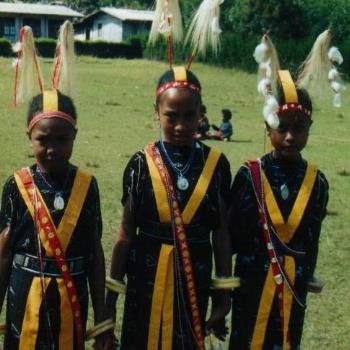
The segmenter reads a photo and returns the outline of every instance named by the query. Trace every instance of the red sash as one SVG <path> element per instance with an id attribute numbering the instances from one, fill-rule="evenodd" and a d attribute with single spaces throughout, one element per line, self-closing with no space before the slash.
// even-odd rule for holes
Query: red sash
<path id="1" fill-rule="evenodd" d="M 46 250 L 48 255 L 52 255 L 55 257 L 57 265 L 61 273 L 67 292 L 69 299 L 75 327 L 77 345 L 79 350 L 84 350 L 84 340 L 83 331 L 80 308 L 77 291 L 73 280 L 68 268 L 66 261 L 65 253 L 58 238 L 56 228 L 49 211 L 37 187 L 35 186 L 31 172 L 28 168 L 23 168 L 15 174 L 20 178 L 28 197 L 34 208 L 34 215 L 35 225 L 39 232 L 41 241 Z"/>
<path id="2" fill-rule="evenodd" d="M 151 157 L 159 172 L 163 183 L 167 190 L 167 197 L 171 211 L 171 221 L 173 225 L 173 229 L 177 240 L 184 272 L 187 296 L 190 307 L 191 319 L 194 335 L 199 350 L 204 350 L 205 348 L 200 311 L 199 310 L 194 278 L 191 258 L 189 246 L 187 240 L 184 224 L 171 176 L 170 176 L 157 147 L 153 144 L 146 146 L 146 150 Z"/>

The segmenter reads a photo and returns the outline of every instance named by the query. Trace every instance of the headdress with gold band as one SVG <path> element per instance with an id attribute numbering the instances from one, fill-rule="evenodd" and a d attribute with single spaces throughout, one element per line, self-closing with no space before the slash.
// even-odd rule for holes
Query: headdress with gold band
<path id="1" fill-rule="evenodd" d="M 303 105 L 299 99 L 297 91 L 301 88 L 307 89 L 308 91 L 319 94 L 325 90 L 324 86 L 328 79 L 335 94 L 334 101 L 334 107 L 340 107 L 341 103 L 340 94 L 343 88 L 336 66 L 342 64 L 342 57 L 339 51 L 336 47 L 329 48 L 331 40 L 331 30 L 326 30 L 317 38 L 309 55 L 302 66 L 301 72 L 295 83 L 288 70 L 280 70 L 278 58 L 276 50 L 267 33 L 264 35 L 260 43 L 256 48 L 253 56 L 259 65 L 259 71 L 260 79 L 258 85 L 258 92 L 265 97 L 265 104 L 263 110 L 263 115 L 266 122 L 271 128 L 277 128 L 279 124 L 279 115 L 289 113 L 293 114 L 298 113 L 311 118 L 311 109 Z M 283 95 L 283 103 L 278 103 L 276 96 L 278 86 Z"/>
<path id="2" fill-rule="evenodd" d="M 51 78 L 52 89 L 45 89 L 44 82 L 41 71 L 39 59 L 35 48 L 32 30 L 28 25 L 21 28 L 19 38 L 19 42 L 15 44 L 14 51 L 18 54 L 14 63 L 15 71 L 14 105 L 20 102 L 24 102 L 29 100 L 35 95 L 42 94 L 42 111 L 35 115 L 31 120 L 28 126 L 29 131 L 33 128 L 36 123 L 45 118 L 61 118 L 67 121 L 74 127 L 76 126 L 76 119 L 59 109 L 59 91 L 71 97 L 74 89 L 73 87 L 74 77 L 73 66 L 74 56 L 74 33 L 72 23 L 67 20 L 61 27 L 55 55 L 54 66 Z"/>
<path id="3" fill-rule="evenodd" d="M 163 92 L 172 87 L 179 88 L 187 88 L 199 93 L 201 92 L 200 85 L 189 79 L 189 73 L 193 60 L 197 54 L 204 54 L 209 46 L 215 53 L 218 49 L 219 45 L 219 35 L 221 32 L 219 24 L 220 5 L 224 0 L 204 0 L 195 14 L 189 28 L 185 41 L 191 44 L 191 52 L 186 67 L 173 67 L 173 42 L 177 43 L 181 42 L 183 36 L 182 21 L 178 0 L 156 0 L 156 6 L 155 17 L 153 21 L 149 39 L 150 46 L 155 43 L 161 34 L 166 38 L 168 46 L 168 53 L 167 58 L 174 78 L 167 81 L 162 85 L 158 85 L 155 96 L 159 97 Z"/>

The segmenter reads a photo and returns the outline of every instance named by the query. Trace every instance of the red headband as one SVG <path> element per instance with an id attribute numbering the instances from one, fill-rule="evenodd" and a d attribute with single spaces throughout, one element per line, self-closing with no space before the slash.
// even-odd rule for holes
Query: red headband
<path id="1" fill-rule="evenodd" d="M 58 118 L 66 120 L 68 122 L 74 127 L 76 126 L 76 121 L 74 118 L 67 114 L 63 112 L 59 111 L 55 111 L 53 112 L 43 112 L 35 115 L 28 125 L 28 131 L 30 132 L 33 128 L 40 120 L 50 118 Z"/>
<path id="2" fill-rule="evenodd" d="M 159 97 L 162 93 L 171 88 L 187 88 L 191 90 L 195 91 L 200 94 L 201 93 L 201 89 L 197 86 L 187 81 L 173 81 L 171 82 L 165 83 L 165 84 L 159 87 L 156 91 L 156 96 Z"/>
<path id="3" fill-rule="evenodd" d="M 287 103 L 279 107 L 278 114 L 278 115 L 290 112 L 298 112 L 303 114 L 306 116 L 311 117 L 311 111 L 306 108 L 302 105 L 298 103 Z"/>

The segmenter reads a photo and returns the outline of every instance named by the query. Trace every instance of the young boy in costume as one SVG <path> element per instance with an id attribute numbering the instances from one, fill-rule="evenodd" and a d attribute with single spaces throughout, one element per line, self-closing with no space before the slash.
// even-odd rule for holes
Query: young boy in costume
<path id="1" fill-rule="evenodd" d="M 323 288 L 313 276 L 316 265 L 321 224 L 326 215 L 326 208 L 328 200 L 328 184 L 324 174 L 315 166 L 303 159 L 301 153 L 307 143 L 312 122 L 312 104 L 308 93 L 302 86 L 302 78 L 296 84 L 288 71 L 276 70 L 277 82 L 277 97 L 272 94 L 272 74 L 271 63 L 279 64 L 270 60 L 266 51 L 273 53 L 274 49 L 268 38 L 264 37 L 264 57 L 259 63 L 267 73 L 259 84 L 259 91 L 265 92 L 266 102 L 264 112 L 267 130 L 273 150 L 257 160 L 248 162 L 240 168 L 235 178 L 231 191 L 231 207 L 229 217 L 233 251 L 236 255 L 235 275 L 240 277 L 242 286 L 233 292 L 232 325 L 229 349 L 298 350 L 300 347 L 308 290 L 319 291 Z M 304 70 L 302 77 L 306 77 L 308 73 Z M 312 71 L 312 64 L 307 68 Z"/>
<path id="2" fill-rule="evenodd" d="M 36 161 L 34 165 L 18 170 L 7 181 L 3 190 L 0 220 L 0 306 L 1 308 L 7 290 L 6 333 L 4 343 L 4 350 L 31 350 L 40 349 L 83 350 L 88 308 L 88 283 L 97 325 L 104 320 L 104 283 L 105 275 L 104 258 L 101 244 L 102 224 L 100 209 L 99 193 L 96 178 L 69 163 L 77 131 L 76 127 L 77 119 L 75 108 L 71 98 L 58 91 L 60 76 L 54 76 L 54 90 L 44 90 L 31 101 L 27 118 L 27 132 Z M 30 27 L 25 27 L 21 29 L 20 68 L 16 96 L 19 96 L 19 90 L 26 85 L 24 81 L 30 76 L 24 72 L 27 66 L 28 55 L 38 63 L 35 53 L 32 34 Z M 96 349 L 107 349 L 106 337 L 101 334 L 96 340 Z M 66 22 L 62 28 L 63 37 L 71 37 L 73 30 L 71 23 Z M 66 70 L 62 56 L 56 58 L 57 72 Z M 43 87 L 40 71 L 37 64 L 36 76 Z M 61 43 L 62 52 L 68 46 L 64 39 Z"/>

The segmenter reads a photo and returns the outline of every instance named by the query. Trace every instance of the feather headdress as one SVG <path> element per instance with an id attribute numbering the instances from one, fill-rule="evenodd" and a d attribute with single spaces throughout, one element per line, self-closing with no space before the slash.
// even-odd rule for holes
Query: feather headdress
<path id="1" fill-rule="evenodd" d="M 277 72 L 279 69 L 279 62 L 277 52 L 267 33 L 262 38 L 261 43 L 256 47 L 253 55 L 256 61 L 259 65 L 259 74 L 258 91 L 265 99 L 265 104 L 263 110 L 263 115 L 266 122 L 271 128 L 277 128 L 279 124 L 279 119 L 277 114 L 279 107 L 278 103 L 274 95 L 276 91 L 277 79 Z"/>
<path id="2" fill-rule="evenodd" d="M 160 34 L 166 37 L 171 36 L 172 40 L 176 43 L 181 41 L 183 37 L 183 32 L 182 19 L 178 0 L 156 0 L 156 7 L 155 11 L 154 20 L 153 20 L 149 37 L 149 44 L 154 44 L 157 40 Z"/>
<path id="3" fill-rule="evenodd" d="M 210 47 L 214 53 L 217 53 L 220 44 L 219 39 L 220 34 L 222 31 L 219 24 L 220 10 L 220 6 L 225 0 L 204 0 L 201 4 L 194 16 L 189 28 L 185 41 L 188 42 L 190 41 L 194 53 L 205 54 L 208 47 Z"/>
<path id="4" fill-rule="evenodd" d="M 44 87 L 42 75 L 34 42 L 32 30 L 29 26 L 25 26 L 20 29 L 19 41 L 14 45 L 13 50 L 17 53 L 17 57 L 14 62 L 15 72 L 14 102 L 14 106 L 19 102 L 27 101 L 37 93 L 43 91 Z"/>
<path id="5" fill-rule="evenodd" d="M 336 107 L 341 107 L 341 93 L 345 88 L 341 80 L 337 67 L 343 63 L 343 58 L 337 47 L 330 47 L 332 37 L 332 33 L 330 29 L 328 29 L 320 34 L 316 40 L 310 53 L 301 67 L 301 72 L 298 78 L 298 86 L 306 88 L 315 94 L 322 95 L 325 90 L 325 84 L 328 80 L 334 93 L 333 105 Z"/>
<path id="6" fill-rule="evenodd" d="M 54 89 L 58 89 L 63 93 L 67 95 L 72 96 L 74 92 L 74 83 L 75 79 L 74 64 L 74 31 L 72 23 L 66 20 L 61 27 L 59 32 L 59 36 L 56 48 L 56 51 L 54 63 L 54 69 L 52 75 L 52 85 Z"/>

